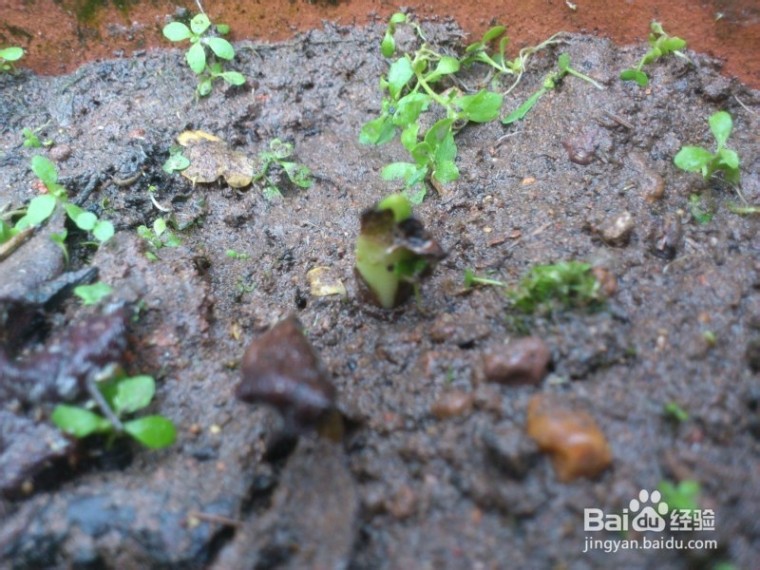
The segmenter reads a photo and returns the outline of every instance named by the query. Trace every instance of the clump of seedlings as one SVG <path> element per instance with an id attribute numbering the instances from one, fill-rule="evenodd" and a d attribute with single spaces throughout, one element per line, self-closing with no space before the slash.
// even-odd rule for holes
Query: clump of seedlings
<path id="1" fill-rule="evenodd" d="M 153 449 L 165 448 L 175 442 L 176 436 L 176 428 L 170 420 L 161 415 L 153 415 L 122 421 L 123 417 L 131 415 L 149 406 L 155 394 L 155 381 L 151 376 L 141 375 L 132 377 L 121 377 L 114 380 L 99 383 L 97 388 L 102 396 L 102 401 L 112 411 L 104 417 L 86 408 L 61 404 L 56 406 L 51 417 L 54 424 L 63 431 L 78 438 L 83 438 L 96 434 L 106 435 L 109 446 L 116 437 L 126 433 L 146 447 Z"/>
<path id="2" fill-rule="evenodd" d="M 621 72 L 620 79 L 627 81 L 634 81 L 642 87 L 646 87 L 649 82 L 649 76 L 641 69 L 646 65 L 655 61 L 660 58 L 672 53 L 678 57 L 687 58 L 683 53 L 679 51 L 686 47 L 686 41 L 681 38 L 669 36 L 664 30 L 662 26 L 659 22 L 653 21 L 650 26 L 651 31 L 648 39 L 650 48 L 635 68 L 627 69 Z"/>
<path id="3" fill-rule="evenodd" d="M 420 285 L 422 280 L 430 275 L 438 262 L 446 256 L 445 252 L 426 230 L 421 222 L 412 216 L 411 202 L 403 194 L 393 194 L 380 201 L 376 206 L 363 212 L 361 216 L 361 229 L 356 244 L 355 272 L 362 297 L 386 309 L 397 307 L 414 293 L 419 302 Z"/>
<path id="4" fill-rule="evenodd" d="M 674 158 L 674 162 L 677 167 L 688 172 L 701 172 L 704 180 L 709 180 L 714 174 L 721 172 L 725 180 L 733 184 L 738 184 L 740 179 L 739 156 L 735 151 L 725 146 L 733 127 L 733 123 L 730 114 L 724 111 L 718 111 L 709 117 L 708 121 L 710 129 L 716 141 L 716 149 L 714 153 L 704 148 L 697 146 L 685 146 L 681 148 Z"/>
<path id="5" fill-rule="evenodd" d="M 16 46 L 6 47 L 7 48 L 0 49 L 0 73 L 11 73 L 15 71 L 14 63 L 21 59 L 24 54 L 24 50 L 20 47 Z"/>
<path id="6" fill-rule="evenodd" d="M 109 221 L 99 219 L 97 215 L 84 209 L 69 201 L 66 190 L 58 181 L 58 173 L 54 164 L 47 158 L 40 156 L 33 156 L 30 167 L 45 187 L 45 192 L 33 198 L 24 209 L 6 213 L 0 219 L 0 246 L 22 238 L 34 229 L 47 221 L 59 207 L 63 209 L 68 217 L 79 229 L 91 233 L 97 244 L 102 244 L 111 238 L 115 232 L 113 224 Z M 55 234 L 51 237 L 55 243 L 62 247 L 64 254 L 68 256 L 65 244 L 67 234 L 65 230 L 59 234 Z"/>
<path id="7" fill-rule="evenodd" d="M 515 289 L 507 291 L 514 307 L 526 313 L 550 313 L 556 310 L 574 308 L 598 308 L 604 303 L 604 296 L 599 282 L 594 275 L 590 264 L 576 261 L 568 261 L 547 265 L 537 265 L 531 268 Z"/>
<path id="8" fill-rule="evenodd" d="M 598 82 L 576 70 L 570 66 L 570 58 L 566 53 L 562 53 L 558 58 L 557 64 L 558 70 L 552 73 L 546 77 L 540 89 L 534 93 L 524 102 L 502 120 L 503 124 L 508 125 L 524 118 L 546 92 L 553 90 L 566 75 L 570 74 L 591 84 L 598 89 L 602 90 L 603 88 Z"/>
<path id="9" fill-rule="evenodd" d="M 215 80 L 220 79 L 231 85 L 238 86 L 245 83 L 245 78 L 241 73 L 234 71 L 225 71 L 222 62 L 229 62 L 235 57 L 235 49 L 230 42 L 219 36 L 229 34 L 229 26 L 224 24 L 218 24 L 212 27 L 212 23 L 205 13 L 199 13 L 190 20 L 189 25 L 179 22 L 171 22 L 163 28 L 163 35 L 172 42 L 190 41 L 190 47 L 185 54 L 187 63 L 191 69 L 198 77 L 198 84 L 196 90 L 197 96 L 204 97 L 210 94 Z"/>
<path id="10" fill-rule="evenodd" d="M 153 223 L 151 229 L 144 225 L 140 225 L 137 229 L 138 236 L 145 241 L 149 248 L 144 255 L 151 261 L 157 261 L 158 257 L 157 253 L 161 249 L 166 247 L 170 248 L 179 246 L 182 242 L 178 235 L 170 230 L 167 220 L 162 217 L 158 217 Z"/>

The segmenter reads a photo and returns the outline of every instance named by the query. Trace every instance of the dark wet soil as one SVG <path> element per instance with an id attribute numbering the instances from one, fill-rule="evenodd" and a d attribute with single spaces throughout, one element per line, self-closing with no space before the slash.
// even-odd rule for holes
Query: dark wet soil
<path id="1" fill-rule="evenodd" d="M 383 164 L 405 158 L 401 146 L 367 147 L 357 143 L 359 128 L 379 110 L 378 78 L 387 65 L 376 49 L 382 28 L 327 27 L 282 44 L 239 43 L 237 68 L 249 78 L 243 88 L 217 88 L 206 101 L 193 100 L 194 84 L 178 50 L 84 65 L 68 76 L 40 77 L 30 73 L 0 77 L 0 192 L 3 204 L 19 207 L 36 193 L 28 162 L 36 151 L 22 147 L 21 128 L 42 126 L 41 137 L 53 140 L 62 182 L 83 206 L 114 222 L 118 234 L 96 252 L 72 231 L 70 271 L 93 265 L 114 289 L 113 298 L 139 306 L 139 318 L 129 324 L 128 372 L 156 375 L 159 390 L 152 408 L 178 425 L 178 442 L 166 451 L 150 452 L 125 441 L 107 450 L 99 440 L 74 447 L 49 428 L 49 405 L 22 408 L 5 401 L 0 442 L 0 561 L 10 568 L 606 568 L 714 568 L 720 561 L 751 569 L 760 557 L 759 486 L 760 237 L 756 218 L 735 215 L 728 206 L 741 200 L 732 188 L 676 170 L 671 160 L 682 144 L 712 145 L 706 119 L 719 108 L 731 112 L 735 127 L 729 144 L 742 156 L 742 196 L 748 203 L 760 203 L 758 140 L 760 94 L 721 75 L 718 62 L 689 51 L 694 66 L 674 57 L 652 67 L 650 89 L 620 82 L 617 73 L 639 58 L 643 46 L 619 49 L 604 39 L 575 35 L 562 44 L 577 68 L 605 85 L 602 91 L 572 77 L 544 97 L 522 123 L 468 126 L 458 136 L 460 178 L 443 196 L 432 195 L 415 211 L 449 254 L 423 289 L 422 302 L 388 314 L 358 302 L 353 277 L 353 249 L 361 210 L 395 189 L 378 176 Z M 307 434 L 297 441 L 286 435 L 276 411 L 234 399 L 244 347 L 268 327 L 291 314 L 297 314 L 332 381 L 347 425 L 341 445 Z M 715 511 L 715 530 L 688 538 L 715 538 L 719 549 L 584 552 L 583 508 L 594 507 L 619 514 L 642 489 L 654 489 L 662 481 L 698 480 L 701 505 Z M 275 137 L 295 143 L 296 158 L 313 169 L 316 181 L 309 191 L 285 186 L 284 198 L 269 202 L 257 186 L 242 192 L 219 183 L 199 186 L 161 171 L 176 136 L 185 129 L 203 129 L 253 156 Z M 612 295 L 603 311 L 565 311 L 542 317 L 521 317 L 496 287 L 462 291 L 464 269 L 515 284 L 530 266 L 563 260 L 586 260 L 600 270 Z M 613 465 L 596 479 L 559 482 L 547 455 L 539 454 L 524 430 L 528 403 L 536 394 L 552 394 L 592 416 L 609 443 Z M 0 265 L 5 302 L 34 304 L 38 324 L 17 349 L 27 350 L 91 312 L 72 299 L 25 297 L 61 277 L 64 262 L 46 232 L 42 230 Z M 483 360 L 508 341 L 528 334 L 542 339 L 551 352 L 552 372 L 537 385 L 486 382 Z M 135 229 L 163 215 L 149 198 L 154 198 L 182 223 L 180 247 L 159 249 L 153 262 Z M 520 86 L 506 98 L 504 109 L 513 109 L 539 86 L 556 61 L 557 50 L 537 55 Z M 348 298 L 312 296 L 306 272 L 328 266 L 348 288 Z M 437 24 L 428 38 L 443 50 L 460 48 L 459 28 Z M 707 225 L 695 223 L 687 200 L 698 192 L 715 215 Z M 675 424 L 662 413 L 674 401 L 690 414 L 687 421 Z M 627 237 L 614 232 L 621 217 L 635 222 Z M 230 248 L 249 257 L 240 260 L 224 255 Z M 620 533 L 600 533 L 593 538 L 621 538 Z"/>

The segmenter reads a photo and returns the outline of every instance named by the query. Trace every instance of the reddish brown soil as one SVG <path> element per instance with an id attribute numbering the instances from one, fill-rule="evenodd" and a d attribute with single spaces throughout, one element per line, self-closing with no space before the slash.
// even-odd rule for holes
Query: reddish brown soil
<path id="1" fill-rule="evenodd" d="M 618 43 L 626 44 L 645 40 L 649 22 L 654 19 L 661 21 L 668 32 L 685 38 L 692 49 L 725 59 L 724 73 L 736 76 L 753 87 L 760 88 L 760 4 L 755 0 L 621 0 L 610 2 L 575 0 L 575 10 L 563 0 L 481 0 L 474 2 L 443 0 L 436 2 L 405 0 L 402 4 L 411 7 L 421 18 L 454 17 L 464 29 L 476 34 L 494 23 L 505 23 L 517 46 L 535 43 L 560 30 L 586 32 L 608 36 Z M 180 5 L 196 11 L 195 3 L 189 1 L 83 0 L 0 0 L 0 45 L 20 45 L 28 50 L 23 65 L 43 74 L 56 74 L 70 71 L 86 60 L 111 57 L 121 49 L 128 55 L 135 50 L 170 44 L 161 37 L 160 30 L 166 19 Z M 212 20 L 231 24 L 234 39 L 283 40 L 296 32 L 319 26 L 325 20 L 346 24 L 362 24 L 374 18 L 383 19 L 397 9 L 398 4 L 385 0 L 306 1 L 302 0 L 216 0 L 205 5 Z"/>

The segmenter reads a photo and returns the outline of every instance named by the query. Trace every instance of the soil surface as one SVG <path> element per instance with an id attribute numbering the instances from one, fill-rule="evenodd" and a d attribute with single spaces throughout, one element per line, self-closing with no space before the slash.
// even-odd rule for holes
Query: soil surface
<path id="1" fill-rule="evenodd" d="M 605 85 L 603 91 L 571 76 L 543 97 L 522 123 L 469 125 L 457 135 L 461 178 L 438 195 L 434 192 L 414 211 L 449 254 L 423 286 L 421 301 L 387 313 L 357 300 L 352 254 L 361 211 L 397 188 L 379 178 L 383 165 L 406 158 L 398 142 L 376 148 L 358 144 L 359 127 L 379 112 L 378 79 L 388 66 L 376 49 L 384 27 L 326 27 L 281 44 L 239 43 L 235 67 L 249 78 L 242 88 L 216 87 L 210 98 L 194 101 L 194 79 L 177 49 L 84 65 L 70 75 L 43 78 L 27 71 L 0 77 L 0 194 L 3 204 L 18 209 L 38 192 L 29 162 L 40 151 L 54 158 L 70 198 L 116 225 L 116 236 L 96 251 L 70 226 L 70 263 L 48 236 L 64 224 L 56 217 L 0 265 L 4 349 L 19 357 L 104 309 L 84 307 L 65 292 L 72 282 L 92 280 L 88 267 L 115 288 L 109 302 L 122 301 L 138 312 L 128 324 L 127 371 L 155 375 L 159 389 L 150 411 L 170 417 L 178 425 L 178 442 L 164 451 L 149 451 L 123 439 L 108 450 L 101 439 L 73 443 L 50 426 L 51 403 L 22 406 L 6 396 L 0 415 L 0 566 L 14 568 L 610 568 L 715 568 L 721 561 L 751 569 L 760 559 L 760 384 L 760 239 L 757 220 L 728 209 L 741 200 L 734 188 L 677 170 L 672 158 L 683 144 L 714 145 L 706 121 L 715 110 L 729 110 L 735 121 L 729 144 L 742 158 L 742 199 L 760 204 L 760 93 L 722 75 L 720 62 L 689 50 L 691 62 L 672 57 L 652 65 L 648 90 L 618 79 L 619 71 L 639 59 L 644 47 L 616 48 L 609 40 L 576 34 L 533 58 L 521 84 L 504 99 L 505 114 L 537 90 L 563 50 L 578 69 Z M 339 445 L 312 433 L 289 438 L 276 411 L 234 399 L 244 348 L 277 321 L 297 314 L 335 387 L 347 430 Z M 661 535 L 718 541 L 718 549 L 585 551 L 585 539 L 643 538 L 635 532 L 583 532 L 583 510 L 592 507 L 621 514 L 642 489 L 654 490 L 662 480 L 699 482 L 701 507 L 715 512 L 715 531 Z M 201 128 L 253 157 L 275 138 L 293 142 L 296 159 L 312 168 L 316 183 L 306 191 L 281 182 L 284 197 L 267 201 L 259 186 L 239 191 L 220 182 L 198 186 L 161 168 L 178 133 Z M 514 285 L 531 266 L 564 260 L 588 261 L 604 279 L 610 299 L 601 311 L 568 310 L 528 317 L 513 309 L 501 288 L 463 289 L 465 268 Z M 612 466 L 596 477 L 560 482 L 550 460 L 525 432 L 528 403 L 539 394 L 593 419 L 611 448 Z M 508 351 L 507 342 L 531 334 L 550 349 L 551 373 L 534 385 L 507 385 L 485 381 L 487 355 Z M 173 212 L 182 244 L 151 251 L 135 230 L 169 213 Z M 349 289 L 346 298 L 313 296 L 306 272 L 325 266 Z M 445 52 L 462 49 L 462 32 L 455 24 L 426 24 L 430 42 Z M 21 129 L 36 126 L 53 147 L 38 151 L 22 147 Z M 714 218 L 700 225 L 690 211 L 689 196 L 698 193 Z M 688 420 L 675 422 L 662 411 L 672 401 L 688 412 Z"/>
<path id="2" fill-rule="evenodd" d="M 642 0 L 623 2 L 567 2 L 563 0 L 481 0 L 477 2 L 410 0 L 401 4 L 425 18 L 453 17 L 469 34 L 481 34 L 491 25 L 506 24 L 515 47 L 536 44 L 557 31 L 582 32 L 608 37 L 620 45 L 646 40 L 650 20 L 660 20 L 669 33 L 687 38 L 690 48 L 725 60 L 724 73 L 737 77 L 755 88 L 760 88 L 760 7 L 755 0 L 676 0 L 672 1 Z M 3 20 L 0 24 L 0 45 L 20 45 L 29 51 L 23 63 L 39 73 L 56 74 L 72 71 L 84 62 L 158 46 L 168 46 L 160 31 L 174 11 L 197 10 L 192 0 L 28 0 L 2 7 Z M 217 0 L 207 6 L 212 20 L 231 24 L 234 39 L 282 40 L 292 37 L 295 32 L 318 28 L 325 20 L 348 26 L 386 20 L 400 6 L 383 0 L 253 0 L 248 2 Z"/>

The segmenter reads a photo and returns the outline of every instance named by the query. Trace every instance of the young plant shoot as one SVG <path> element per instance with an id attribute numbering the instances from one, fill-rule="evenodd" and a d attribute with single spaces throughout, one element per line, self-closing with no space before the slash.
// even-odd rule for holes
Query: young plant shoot
<path id="1" fill-rule="evenodd" d="M 245 83 L 245 78 L 241 73 L 234 71 L 224 71 L 222 62 L 231 61 L 235 55 L 235 51 L 232 45 L 225 39 L 219 36 L 229 33 L 229 26 L 222 24 L 214 26 L 217 35 L 213 35 L 211 22 L 205 13 L 199 13 L 191 19 L 189 27 L 182 22 L 173 22 L 163 27 L 163 35 L 171 41 L 176 42 L 189 40 L 191 45 L 186 54 L 186 60 L 190 68 L 198 77 L 199 82 L 196 91 L 198 97 L 204 97 L 210 94 L 215 80 L 220 79 L 231 85 L 239 86 Z M 210 53 L 206 51 L 206 47 L 210 49 Z"/>
<path id="2" fill-rule="evenodd" d="M 423 224 L 412 216 L 412 205 L 403 194 L 392 194 L 381 201 L 375 206 L 362 213 L 360 234 L 357 239 L 355 272 L 359 286 L 364 297 L 385 309 L 391 309 L 401 304 L 413 293 L 418 296 L 421 281 L 431 274 L 436 264 L 447 255 L 441 247 L 424 228 Z"/>
<path id="3" fill-rule="evenodd" d="M 508 292 L 514 306 L 521 311 L 528 313 L 538 312 L 547 314 L 559 309 L 580 308 L 595 308 L 603 303 L 604 297 L 600 284 L 591 271 L 591 264 L 575 261 L 569 261 L 555 264 L 534 266 L 522 279 L 518 287 Z"/>
<path id="4" fill-rule="evenodd" d="M 6 48 L 0 49 L 0 73 L 11 73 L 15 71 L 14 63 L 18 61 L 24 54 L 24 50 L 20 47 L 16 46 L 12 46 Z"/>
<path id="5" fill-rule="evenodd" d="M 649 76 L 642 70 L 643 66 L 653 62 L 662 57 L 672 53 L 680 57 L 687 58 L 684 54 L 678 51 L 686 47 L 686 41 L 678 37 L 671 37 L 664 31 L 662 26 L 659 22 L 653 21 L 650 26 L 651 32 L 648 39 L 650 48 L 635 68 L 627 69 L 621 72 L 620 78 L 625 81 L 634 81 L 642 87 L 646 87 L 649 82 Z"/>
<path id="6" fill-rule="evenodd" d="M 685 146 L 681 148 L 674 158 L 674 162 L 677 167 L 688 172 L 700 172 L 705 180 L 709 180 L 715 173 L 722 172 L 725 180 L 733 184 L 738 184 L 740 180 L 739 157 L 737 153 L 725 146 L 733 127 L 731 115 L 724 111 L 720 111 L 713 114 L 708 120 L 710 129 L 716 141 L 716 152 L 712 153 L 706 149 L 696 146 Z"/>

